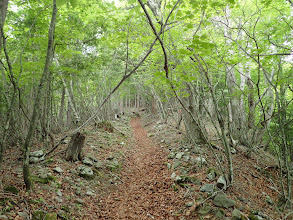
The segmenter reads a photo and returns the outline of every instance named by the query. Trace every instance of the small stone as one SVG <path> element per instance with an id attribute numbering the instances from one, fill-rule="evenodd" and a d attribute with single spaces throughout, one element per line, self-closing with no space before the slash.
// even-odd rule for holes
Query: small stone
<path id="1" fill-rule="evenodd" d="M 86 195 L 90 196 L 94 196 L 95 195 L 92 191 L 88 190 L 86 193 Z"/>
<path id="2" fill-rule="evenodd" d="M 69 172 L 75 175 L 79 174 L 78 173 L 75 169 L 70 169 Z"/>
<path id="3" fill-rule="evenodd" d="M 25 212 L 17 212 L 17 214 L 21 217 L 25 219 L 29 219 L 29 215 Z"/>
<path id="4" fill-rule="evenodd" d="M 181 162 L 179 160 L 175 160 L 173 163 L 173 169 L 175 169 L 181 165 Z"/>
<path id="5" fill-rule="evenodd" d="M 102 169 L 104 167 L 104 163 L 101 161 L 97 161 L 99 162 L 94 163 L 94 168 L 98 170 Z"/>
<path id="6" fill-rule="evenodd" d="M 184 152 L 178 152 L 175 157 L 177 159 L 181 159 L 184 154 Z"/>
<path id="7" fill-rule="evenodd" d="M 195 162 L 200 165 L 206 165 L 207 163 L 206 159 L 202 157 L 197 157 L 196 159 L 195 157 Z"/>
<path id="8" fill-rule="evenodd" d="M 0 220 L 8 220 L 8 217 L 5 215 L 0 215 Z"/>
<path id="9" fill-rule="evenodd" d="M 58 173 L 63 173 L 64 172 L 62 168 L 58 167 L 55 167 L 53 170 Z"/>
<path id="10" fill-rule="evenodd" d="M 226 190 L 226 181 L 224 177 L 222 176 L 220 176 L 218 180 L 217 179 L 217 183 L 216 186 L 220 189 Z"/>
<path id="11" fill-rule="evenodd" d="M 78 204 L 83 204 L 81 205 L 85 204 L 85 201 L 79 198 L 75 199 L 74 202 Z"/>
<path id="12" fill-rule="evenodd" d="M 185 203 L 185 206 L 188 207 L 190 207 L 195 203 L 191 201 L 192 202 L 189 202 Z"/>
<path id="13" fill-rule="evenodd" d="M 222 194 L 217 194 L 214 199 L 213 202 L 213 204 L 219 207 L 223 207 L 227 208 L 231 207 L 235 205 L 235 201 L 227 197 L 226 196 L 225 194 L 221 193 Z"/>
<path id="14" fill-rule="evenodd" d="M 62 197 L 62 193 L 60 189 L 59 188 L 56 192 L 57 196 Z"/>
<path id="15" fill-rule="evenodd" d="M 107 160 L 113 160 L 114 158 L 114 156 L 113 155 L 109 155 L 107 158 Z"/>
<path id="16" fill-rule="evenodd" d="M 39 150 L 39 151 L 30 152 L 30 157 L 37 157 L 38 158 L 43 156 L 44 154 L 43 150 Z"/>
<path id="17" fill-rule="evenodd" d="M 243 213 L 239 210 L 235 208 L 232 212 L 232 219 L 235 220 L 241 220 L 241 219 L 243 215 Z"/>
<path id="18" fill-rule="evenodd" d="M 216 175 L 214 171 L 215 170 L 211 170 L 207 175 L 207 178 L 212 181 L 215 179 Z"/>
<path id="19" fill-rule="evenodd" d="M 171 179 L 175 179 L 176 177 L 176 173 L 172 173 L 171 175 Z"/>
<path id="20" fill-rule="evenodd" d="M 93 165 L 93 161 L 86 157 L 82 160 L 82 162 L 83 164 L 92 166 Z"/>
<path id="21" fill-rule="evenodd" d="M 201 193 L 202 192 L 206 192 L 211 194 L 212 192 L 213 194 L 214 189 L 214 185 L 212 184 L 206 184 L 204 185 L 200 188 Z"/>
<path id="22" fill-rule="evenodd" d="M 167 163 L 167 168 L 170 169 L 172 168 L 172 165 L 169 163 Z"/>
<path id="23" fill-rule="evenodd" d="M 64 140 L 63 142 L 64 144 L 68 144 L 69 142 L 69 140 Z"/>
<path id="24" fill-rule="evenodd" d="M 30 163 L 37 163 L 46 159 L 45 158 L 44 156 L 41 157 L 30 157 L 29 160 Z"/>
<path id="25" fill-rule="evenodd" d="M 167 157 L 168 159 L 172 159 L 175 158 L 176 154 L 174 152 L 170 152 L 170 153 Z"/>
<path id="26" fill-rule="evenodd" d="M 155 135 L 152 133 L 150 133 L 146 136 L 149 137 L 153 137 Z"/>
<path id="27" fill-rule="evenodd" d="M 88 167 L 83 166 L 79 166 L 78 168 L 77 166 L 78 175 L 84 178 L 90 180 L 88 179 L 92 179 L 94 178 L 94 174 L 92 169 Z"/>
<path id="28" fill-rule="evenodd" d="M 63 201 L 63 199 L 59 197 L 56 197 L 55 199 L 58 203 L 62 203 Z"/>

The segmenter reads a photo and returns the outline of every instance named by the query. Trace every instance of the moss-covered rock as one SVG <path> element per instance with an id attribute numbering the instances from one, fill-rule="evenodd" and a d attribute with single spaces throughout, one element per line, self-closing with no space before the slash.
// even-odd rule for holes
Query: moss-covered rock
<path id="1" fill-rule="evenodd" d="M 32 216 L 32 220 L 43 220 L 44 216 L 44 211 L 40 210 L 37 210 L 33 212 Z"/>
<path id="2" fill-rule="evenodd" d="M 57 220 L 57 213 L 47 213 L 45 216 L 44 220 Z"/>

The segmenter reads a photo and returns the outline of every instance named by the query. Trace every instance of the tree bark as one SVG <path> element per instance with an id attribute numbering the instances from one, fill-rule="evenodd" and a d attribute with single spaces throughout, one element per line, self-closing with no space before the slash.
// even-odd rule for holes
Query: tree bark
<path id="1" fill-rule="evenodd" d="M 71 161 L 75 161 L 82 160 L 84 156 L 83 152 L 83 148 L 85 143 L 85 136 L 78 132 L 77 133 L 73 135 L 71 139 L 67 149 L 66 152 L 66 160 Z"/>

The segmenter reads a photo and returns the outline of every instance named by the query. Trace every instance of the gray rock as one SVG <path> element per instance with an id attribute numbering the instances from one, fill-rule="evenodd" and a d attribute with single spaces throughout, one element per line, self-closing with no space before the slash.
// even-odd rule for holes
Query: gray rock
<path id="1" fill-rule="evenodd" d="M 184 152 L 178 152 L 175 157 L 177 159 L 181 159 L 184 154 Z"/>
<path id="2" fill-rule="evenodd" d="M 39 150 L 39 151 L 30 152 L 30 157 L 37 157 L 38 158 L 43 156 L 44 154 L 43 150 Z"/>
<path id="3" fill-rule="evenodd" d="M 197 157 L 197 159 L 196 157 L 194 161 L 198 164 L 201 165 L 206 165 L 207 163 L 206 159 L 202 157 Z"/>
<path id="4" fill-rule="evenodd" d="M 40 157 L 30 157 L 29 160 L 30 163 L 37 163 L 42 161 L 46 159 L 45 158 L 44 156 Z"/>
<path id="5" fill-rule="evenodd" d="M 81 205 L 85 204 L 85 201 L 79 198 L 75 199 L 74 202 L 78 204 L 83 204 Z"/>
<path id="6" fill-rule="evenodd" d="M 192 202 L 189 202 L 185 203 L 185 206 L 188 207 L 190 207 L 195 203 L 191 201 Z"/>
<path id="7" fill-rule="evenodd" d="M 92 166 L 93 165 L 93 161 L 86 157 L 82 160 L 82 162 L 83 164 Z"/>
<path id="8" fill-rule="evenodd" d="M 88 167 L 82 165 L 78 167 L 77 168 L 78 175 L 86 179 L 93 179 L 94 177 L 94 173 L 92 169 Z"/>
<path id="9" fill-rule="evenodd" d="M 217 183 L 216 186 L 220 189 L 226 190 L 226 181 L 224 177 L 222 176 L 220 176 L 218 180 L 217 179 Z"/>
<path id="10" fill-rule="evenodd" d="M 90 196 L 94 196 L 95 195 L 94 192 L 93 192 L 89 190 L 86 192 L 86 195 Z"/>
<path id="11" fill-rule="evenodd" d="M 167 163 L 167 168 L 170 169 L 172 168 L 172 165 L 169 163 Z"/>
<path id="12" fill-rule="evenodd" d="M 69 172 L 75 175 L 79 174 L 78 173 L 75 169 L 70 169 Z"/>
<path id="13" fill-rule="evenodd" d="M 173 169 L 175 169 L 181 165 L 181 162 L 179 160 L 175 160 L 173 163 Z"/>
<path id="14" fill-rule="evenodd" d="M 210 170 L 208 174 L 207 173 L 207 178 L 210 180 L 214 180 L 216 178 L 216 174 L 214 170 Z"/>
<path id="15" fill-rule="evenodd" d="M 243 215 L 243 213 L 239 210 L 235 208 L 232 212 L 232 220 L 241 220 Z"/>
<path id="16" fill-rule="evenodd" d="M 17 214 L 21 217 L 25 219 L 29 219 L 29 215 L 25 212 L 17 212 Z"/>
<path id="17" fill-rule="evenodd" d="M 64 140 L 63 142 L 64 144 L 68 144 L 69 142 L 69 140 Z"/>
<path id="18" fill-rule="evenodd" d="M 53 170 L 58 173 L 63 173 L 64 172 L 62 168 L 58 167 L 55 167 Z"/>
<path id="19" fill-rule="evenodd" d="M 0 220 L 6 220 L 7 219 L 8 220 L 8 217 L 5 215 L 0 215 Z"/>
<path id="20" fill-rule="evenodd" d="M 57 196 L 62 197 L 62 193 L 60 189 L 59 188 L 56 192 Z"/>
<path id="21" fill-rule="evenodd" d="M 171 179 L 175 180 L 176 176 L 177 176 L 176 173 L 172 173 L 171 175 Z"/>
<path id="22" fill-rule="evenodd" d="M 201 192 L 213 193 L 214 189 L 214 185 L 212 184 L 207 184 L 203 185 L 200 189 Z"/>
<path id="23" fill-rule="evenodd" d="M 233 206 L 235 205 L 235 201 L 227 197 L 226 196 L 225 194 L 221 193 L 222 194 L 217 194 L 214 199 L 213 202 L 213 203 L 215 206 L 228 208 Z"/>
<path id="24" fill-rule="evenodd" d="M 63 201 L 63 199 L 59 197 L 56 197 L 55 199 L 58 203 L 62 203 Z"/>
<path id="25" fill-rule="evenodd" d="M 98 160 L 90 155 L 87 156 L 87 157 L 94 162 L 98 162 Z"/>
<path id="26" fill-rule="evenodd" d="M 94 168 L 98 170 L 102 169 L 104 167 L 104 163 L 101 161 L 97 161 L 99 162 L 94 163 Z"/>
<path id="27" fill-rule="evenodd" d="M 109 155 L 107 158 L 107 160 L 113 160 L 114 158 L 114 156 L 113 155 Z"/>
<path id="28" fill-rule="evenodd" d="M 169 159 L 174 159 L 176 155 L 174 152 L 170 152 L 170 154 L 166 157 Z"/>
<path id="29" fill-rule="evenodd" d="M 187 156 L 183 156 L 183 160 L 184 162 L 188 162 L 190 160 L 190 156 L 186 155 Z"/>

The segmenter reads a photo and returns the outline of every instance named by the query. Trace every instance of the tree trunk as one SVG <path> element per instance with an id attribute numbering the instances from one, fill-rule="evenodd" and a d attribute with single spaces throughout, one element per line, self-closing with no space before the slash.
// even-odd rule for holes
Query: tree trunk
<path id="1" fill-rule="evenodd" d="M 186 105 L 188 109 L 191 113 L 194 116 L 192 117 L 190 114 L 184 110 L 183 111 L 183 119 L 185 126 L 188 138 L 194 142 L 197 143 L 205 143 L 204 135 L 201 130 L 197 121 L 196 122 L 193 118 L 194 117 L 198 117 L 198 114 L 196 114 L 196 109 L 197 107 L 194 98 L 194 94 L 191 87 L 187 84 L 186 88 L 188 95 L 190 96 L 185 99 Z"/>
<path id="2" fill-rule="evenodd" d="M 62 90 L 62 95 L 61 100 L 59 114 L 59 124 L 62 129 L 64 127 L 63 114 L 64 110 L 65 96 L 65 91 L 64 86 Z"/>
<path id="3" fill-rule="evenodd" d="M 83 152 L 83 148 L 85 143 L 85 136 L 77 132 L 77 133 L 73 135 L 71 139 L 67 149 L 66 152 L 66 160 L 71 161 L 75 161 L 82 160 L 84 156 Z"/>
<path id="4" fill-rule="evenodd" d="M 29 127 L 28 132 L 26 136 L 24 144 L 23 173 L 24 180 L 26 187 L 26 191 L 30 191 L 32 187 L 30 178 L 29 163 L 29 156 L 31 139 L 33 134 L 35 130 L 36 121 L 39 113 L 39 111 L 41 100 L 43 87 L 46 79 L 49 73 L 49 68 L 52 62 L 53 54 L 54 35 L 57 10 L 56 4 L 56 0 L 53 0 L 53 8 L 51 21 L 48 34 L 48 41 L 47 54 L 44 68 L 42 76 L 40 80 L 33 108 L 33 113 L 31 118 Z"/>

